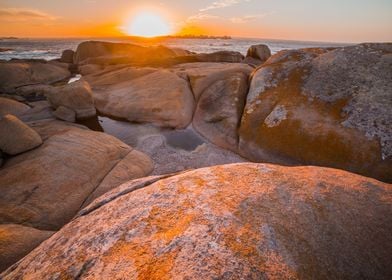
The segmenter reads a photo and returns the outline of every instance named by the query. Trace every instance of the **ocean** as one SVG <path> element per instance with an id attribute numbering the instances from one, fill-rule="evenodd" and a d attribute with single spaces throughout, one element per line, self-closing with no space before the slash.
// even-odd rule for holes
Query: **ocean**
<path id="1" fill-rule="evenodd" d="M 193 52 L 202 53 L 209 53 L 223 50 L 238 51 L 245 55 L 249 46 L 257 44 L 265 44 L 269 46 L 273 54 L 279 51 L 287 49 L 294 49 L 312 47 L 336 47 L 349 45 L 350 44 L 318 42 L 296 41 L 278 40 L 256 39 L 232 38 L 234 39 L 178 39 L 170 38 L 151 43 L 142 43 L 142 45 L 164 45 L 168 47 L 179 47 Z M 0 52 L 0 59 L 5 60 L 9 60 L 13 58 L 24 59 L 42 59 L 49 60 L 59 58 L 63 50 L 68 49 L 76 50 L 78 44 L 84 41 L 93 40 L 116 42 L 140 43 L 129 39 L 125 39 L 113 38 L 114 39 L 102 38 L 52 39 L 22 39 L 0 39 L 0 49 L 11 49 L 9 50 Z"/>

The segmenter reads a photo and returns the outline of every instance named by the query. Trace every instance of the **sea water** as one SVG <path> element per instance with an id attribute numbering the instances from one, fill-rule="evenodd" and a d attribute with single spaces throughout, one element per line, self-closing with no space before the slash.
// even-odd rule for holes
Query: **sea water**
<path id="1" fill-rule="evenodd" d="M 168 47 L 175 47 L 184 49 L 198 53 L 208 53 L 225 50 L 230 51 L 237 51 L 245 55 L 250 45 L 265 44 L 269 46 L 273 54 L 279 51 L 287 49 L 295 49 L 311 47 L 335 47 L 344 46 L 349 44 L 336 43 L 318 42 L 295 41 L 279 40 L 257 39 L 236 38 L 228 39 L 183 39 L 169 38 L 153 43 L 143 43 L 143 45 L 164 45 Z M 0 39 L 0 49 L 11 49 L 0 53 L 0 59 L 5 60 L 9 60 L 13 58 L 24 59 L 42 59 L 49 60 L 59 58 L 63 50 L 68 49 L 76 50 L 77 46 L 83 41 L 94 40 L 114 42 L 119 42 L 136 43 L 132 39 L 106 38 L 95 38 L 59 39 L 27 39 L 22 38 L 18 39 Z"/>

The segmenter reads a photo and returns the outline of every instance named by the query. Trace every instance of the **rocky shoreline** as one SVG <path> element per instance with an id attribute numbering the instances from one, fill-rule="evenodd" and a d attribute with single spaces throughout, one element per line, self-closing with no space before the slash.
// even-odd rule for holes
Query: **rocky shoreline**
<path id="1" fill-rule="evenodd" d="M 282 51 L 272 56 L 266 45 L 251 46 L 245 58 L 241 53 L 224 51 L 206 54 L 198 54 L 162 46 L 146 47 L 130 44 L 89 41 L 80 44 L 76 50 L 65 50 L 61 58 L 53 61 L 33 60 L 0 61 L 0 231 L 0 272 L 3 279 L 77 279 L 82 278 L 173 279 L 233 279 L 390 278 L 392 274 L 390 266 L 392 194 L 392 44 L 364 44 L 339 48 L 316 48 Z M 190 151 L 169 141 L 192 141 L 191 136 L 201 140 Z M 83 125 L 91 118 L 103 124 L 103 132 L 94 131 Z"/>

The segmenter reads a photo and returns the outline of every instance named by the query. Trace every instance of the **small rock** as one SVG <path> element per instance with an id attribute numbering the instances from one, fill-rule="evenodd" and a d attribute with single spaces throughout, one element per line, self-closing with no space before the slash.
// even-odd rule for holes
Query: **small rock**
<path id="1" fill-rule="evenodd" d="M 16 117 L 12 115 L 5 115 L 0 121 L 0 136 L 1 134 L 0 143 L 0 149 L 4 152 L 11 155 L 15 155 L 32 149 L 42 144 L 42 140 L 38 133 L 36 132 Z"/>
<path id="2" fill-rule="evenodd" d="M 59 106 L 53 113 L 56 118 L 69 122 L 75 122 L 76 120 L 76 114 L 73 110 L 63 106 Z"/>
<path id="3" fill-rule="evenodd" d="M 260 61 L 261 62 L 260 64 L 264 63 L 271 55 L 271 52 L 268 46 L 263 44 L 258 44 L 260 45 L 253 45 L 248 49 L 246 57 L 248 60 L 248 58 L 252 58 Z"/>
<path id="4" fill-rule="evenodd" d="M 69 50 L 64 50 L 60 59 L 60 62 L 67 63 L 71 63 L 72 65 L 73 61 L 74 52 L 75 51 L 67 49 Z"/>

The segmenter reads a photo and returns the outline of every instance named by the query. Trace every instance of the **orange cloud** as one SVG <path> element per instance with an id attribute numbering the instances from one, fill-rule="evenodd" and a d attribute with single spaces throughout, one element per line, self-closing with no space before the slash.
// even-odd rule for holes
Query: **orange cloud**
<path id="1" fill-rule="evenodd" d="M 4 8 L 0 10 L 0 20 L 3 21 L 14 21 L 12 22 L 19 21 L 41 20 L 54 20 L 58 18 L 58 17 L 53 16 L 46 13 L 38 10 L 28 9 L 5 8 Z"/>

